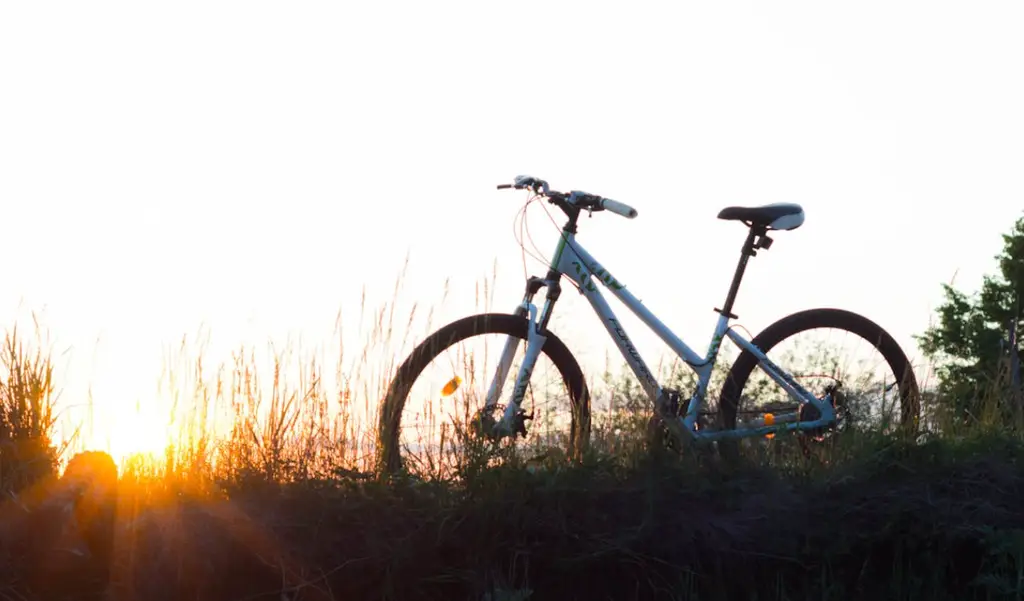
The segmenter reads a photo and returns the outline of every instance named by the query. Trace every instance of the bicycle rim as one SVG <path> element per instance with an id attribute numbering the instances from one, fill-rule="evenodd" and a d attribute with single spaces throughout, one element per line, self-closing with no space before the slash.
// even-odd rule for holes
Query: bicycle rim
<path id="1" fill-rule="evenodd" d="M 822 398 L 830 386 L 840 383 L 837 410 L 841 419 L 835 429 L 796 435 L 817 442 L 844 430 L 890 434 L 916 432 L 919 418 L 919 391 L 907 357 L 894 339 L 877 324 L 858 314 L 836 309 L 813 309 L 789 315 L 770 326 L 751 341 L 775 363 L 792 374 L 798 383 L 816 397 Z M 737 359 L 726 378 L 719 403 L 720 427 L 733 428 L 753 418 L 763 418 L 766 413 L 779 413 L 800 408 L 798 403 L 760 369 L 754 356 L 745 350 Z M 719 448 L 726 456 L 735 454 L 737 447 L 771 443 L 774 437 L 750 437 L 741 441 L 719 441 Z M 816 412 L 807 406 L 807 422 L 817 417 Z"/>
<path id="2" fill-rule="evenodd" d="M 399 369 L 391 385 L 382 410 L 380 426 L 382 468 L 387 472 L 405 471 L 423 476 L 444 478 L 455 476 L 468 461 L 483 458 L 492 464 L 511 457 L 536 460 L 540 457 L 564 457 L 578 459 L 589 437 L 589 396 L 578 364 L 561 341 L 551 333 L 533 369 L 521 408 L 534 418 L 526 422 L 527 436 L 493 442 L 482 435 L 480 426 L 487 424 L 486 418 L 500 419 L 509 398 L 525 352 L 528 322 L 525 318 L 504 314 L 482 314 L 461 319 L 435 332 L 416 349 Z M 479 419 L 503 349 L 510 339 L 518 343 L 495 409 Z"/>

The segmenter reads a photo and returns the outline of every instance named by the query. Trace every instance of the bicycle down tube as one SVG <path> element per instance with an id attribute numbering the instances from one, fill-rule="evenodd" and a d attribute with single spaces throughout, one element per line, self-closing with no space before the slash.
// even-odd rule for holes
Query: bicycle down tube
<path id="1" fill-rule="evenodd" d="M 729 316 L 720 313 L 706 356 L 702 358 L 663 323 L 576 241 L 574 235 L 564 231 L 551 265 L 558 274 L 567 276 L 578 285 L 653 403 L 661 396 L 662 388 L 596 285 L 595 280 L 607 288 L 667 344 L 698 375 L 698 386 L 690 400 L 686 414 L 680 421 L 689 436 L 709 440 L 754 436 L 775 432 L 810 429 L 829 424 L 835 412 L 826 400 L 816 398 L 768 358 L 748 340 L 729 328 Z M 696 431 L 695 422 L 703 405 L 722 340 L 725 336 L 754 355 L 763 371 L 790 395 L 802 401 L 814 404 L 821 412 L 820 418 L 812 421 L 797 421 L 797 412 L 778 416 L 775 424 L 728 430 Z M 534 361 L 539 354 L 543 338 L 537 328 L 536 309 L 532 303 L 526 303 L 517 309 L 521 314 L 529 310 L 531 324 L 526 356 L 519 372 L 515 391 L 502 422 L 509 420 L 516 409 Z M 509 367 L 499 365 L 498 382 L 503 381 Z M 545 305 L 542 320 L 546 322 L 551 305 L 550 299 Z M 500 389 L 492 385 L 491 392 L 500 393 Z"/>

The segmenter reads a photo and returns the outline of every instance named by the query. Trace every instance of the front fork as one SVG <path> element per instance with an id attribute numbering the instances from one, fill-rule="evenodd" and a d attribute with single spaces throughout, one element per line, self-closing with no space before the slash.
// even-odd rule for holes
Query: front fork
<path id="1" fill-rule="evenodd" d="M 494 425 L 493 433 L 499 437 L 514 435 L 522 426 L 515 421 L 523 419 L 520 415 L 520 409 L 533 369 L 546 341 L 546 327 L 560 292 L 559 279 L 555 278 L 544 279 L 535 277 L 529 278 L 525 295 L 513 314 L 519 317 L 527 317 L 529 321 L 527 332 L 526 352 L 515 380 L 512 395 L 504 411 L 502 418 Z M 518 337 L 509 336 L 504 347 L 487 394 L 483 411 L 488 413 L 495 407 L 504 387 L 505 382 L 520 341 Z M 539 315 L 533 298 L 542 286 L 548 288 L 545 304 Z"/>

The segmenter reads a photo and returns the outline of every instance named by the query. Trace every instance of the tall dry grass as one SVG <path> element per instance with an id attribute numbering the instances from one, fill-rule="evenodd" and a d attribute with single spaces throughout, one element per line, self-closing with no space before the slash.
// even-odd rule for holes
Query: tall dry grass
<path id="1" fill-rule="evenodd" d="M 752 440 L 740 465 L 725 465 L 696 454 L 651 452 L 648 407 L 631 377 L 611 368 L 588 376 L 595 406 L 591 449 L 582 465 L 570 466 L 555 459 L 530 464 L 517 454 L 502 457 L 504 465 L 493 469 L 494 453 L 467 440 L 452 473 L 459 479 L 374 480 L 376 410 L 398 361 L 437 324 L 429 317 L 419 326 L 392 305 L 369 311 L 364 347 L 328 365 L 287 345 L 239 349 L 218 363 L 181 345 L 164 380 L 164 393 L 174 400 L 168 419 L 174 442 L 160 457 L 131 457 L 120 466 L 119 495 L 107 554 L 101 559 L 75 539 L 75 528 L 61 509 L 48 505 L 62 442 L 51 440 L 56 411 L 53 366 L 43 345 L 28 345 L 16 330 L 6 337 L 0 393 L 3 491 L 24 491 L 1 506 L 0 593 L 5 598 L 52 599 L 104 593 L 115 599 L 350 599 L 559 598 L 675 599 L 794 598 L 1017 599 L 1024 595 L 1024 515 L 1018 510 L 1024 475 L 1021 431 L 1004 420 L 1006 387 L 978 391 L 991 406 L 973 422 L 943 421 L 942 399 L 925 397 L 928 429 L 917 445 L 898 441 L 871 430 L 851 429 L 804 455 L 792 437 Z M 657 372 L 685 391 L 693 382 L 678 364 L 666 363 Z"/>
<path id="2" fill-rule="evenodd" d="M 34 483 L 52 476 L 55 472 L 62 449 L 52 439 L 54 427 L 57 420 L 56 394 L 51 350 L 40 345 L 33 349 L 16 327 L 5 333 L 0 354 L 0 493 L 17 492 Z M 36 341 L 44 341 L 37 322 Z"/>

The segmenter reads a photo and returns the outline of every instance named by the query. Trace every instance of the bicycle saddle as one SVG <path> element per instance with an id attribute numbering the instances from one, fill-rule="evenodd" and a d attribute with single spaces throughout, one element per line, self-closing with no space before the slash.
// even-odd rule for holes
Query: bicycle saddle
<path id="1" fill-rule="evenodd" d="M 804 221 L 804 211 L 800 205 L 791 203 L 774 203 L 757 207 L 726 207 L 719 212 L 718 218 L 724 220 L 737 220 L 752 226 L 760 226 L 774 230 L 792 230 L 798 228 Z"/>

